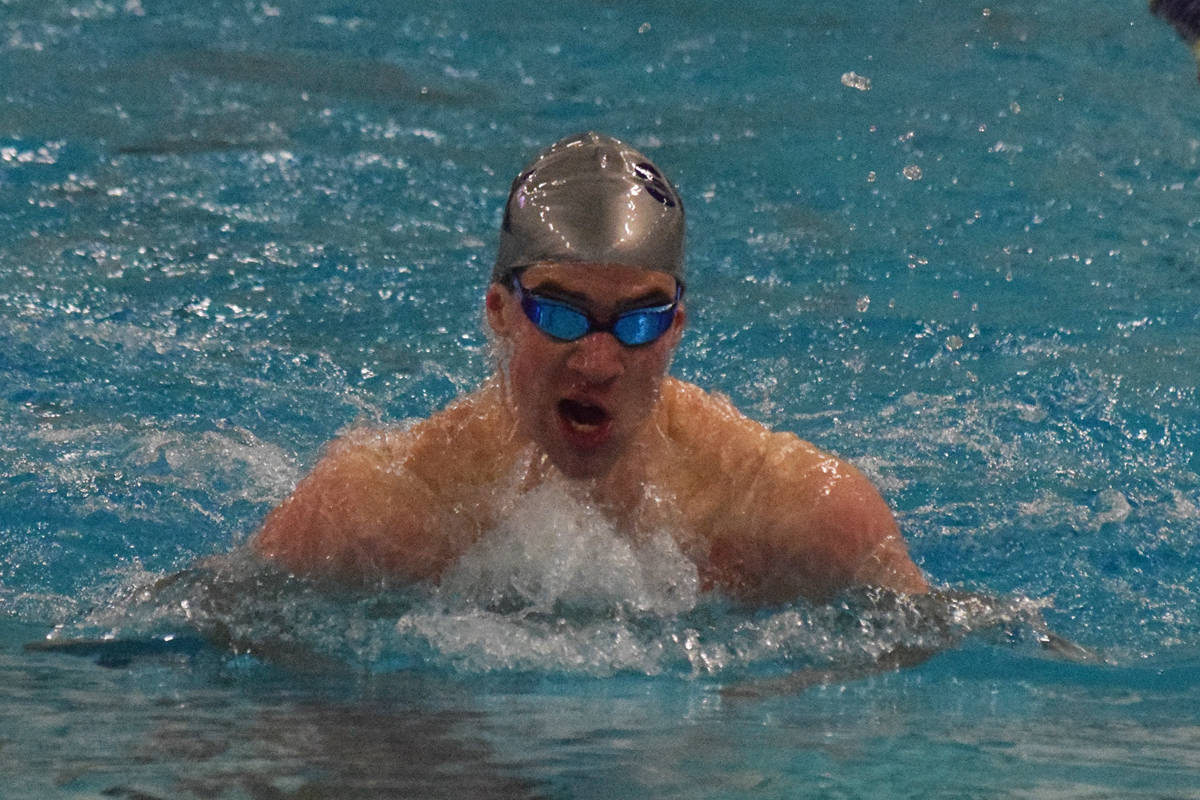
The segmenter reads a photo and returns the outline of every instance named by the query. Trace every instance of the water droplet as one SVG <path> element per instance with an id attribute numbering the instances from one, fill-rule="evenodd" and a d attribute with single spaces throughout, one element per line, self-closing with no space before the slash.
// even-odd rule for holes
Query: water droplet
<path id="1" fill-rule="evenodd" d="M 871 88 L 871 82 L 870 78 L 858 74 L 852 71 L 844 73 L 841 77 L 841 82 L 844 86 L 861 91 L 869 91 Z"/>

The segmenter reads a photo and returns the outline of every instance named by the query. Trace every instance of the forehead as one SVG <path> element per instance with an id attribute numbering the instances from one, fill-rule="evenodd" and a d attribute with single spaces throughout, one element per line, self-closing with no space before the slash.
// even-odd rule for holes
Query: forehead
<path id="1" fill-rule="evenodd" d="M 610 264 L 560 263 L 544 263 L 532 266 L 525 270 L 521 277 L 522 284 L 531 290 L 546 286 L 552 286 L 563 291 L 591 298 L 616 301 L 621 299 L 638 298 L 660 293 L 669 298 L 674 296 L 676 288 L 675 278 L 668 274 L 657 270 Z"/>

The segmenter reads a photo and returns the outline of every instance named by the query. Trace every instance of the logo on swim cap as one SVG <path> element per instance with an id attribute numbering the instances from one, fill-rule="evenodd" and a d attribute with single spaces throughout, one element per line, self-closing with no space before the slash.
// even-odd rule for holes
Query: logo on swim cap
<path id="1" fill-rule="evenodd" d="M 668 179 L 646 156 L 619 140 L 592 132 L 564 138 L 539 154 L 514 180 L 506 205 L 492 281 L 505 282 L 515 270 L 543 262 L 618 264 L 664 271 L 683 283 L 684 210 L 680 197 Z"/>

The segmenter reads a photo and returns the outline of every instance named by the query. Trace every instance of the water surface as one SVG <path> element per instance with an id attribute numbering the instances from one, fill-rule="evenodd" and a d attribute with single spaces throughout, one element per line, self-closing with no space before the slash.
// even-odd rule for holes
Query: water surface
<path id="1" fill-rule="evenodd" d="M 210 3 L 9 0 L 0 10 L 0 554 L 0 751 L 5 797 L 752 797 L 1200 797 L 1197 402 L 1200 95 L 1188 49 L 1137 1 L 1079 9 L 1067 3 L 707 3 Z M 265 514 L 346 427 L 422 418 L 480 382 L 491 366 L 479 311 L 508 180 L 540 146 L 585 127 L 627 138 L 677 180 L 689 212 L 689 329 L 673 371 L 732 399 L 756 419 L 815 441 L 862 466 L 896 510 L 915 559 L 938 585 L 1000 598 L 939 619 L 877 596 L 748 612 L 696 592 L 686 562 L 668 547 L 631 554 L 592 510 L 546 496 L 457 572 L 449 589 L 355 592 L 299 581 L 248 563 L 240 549 Z M 784 678 L 801 669 L 855 668 L 894 644 L 946 648 L 921 666 L 805 688 Z M 1041 648 L 1039 621 L 1101 654 L 1100 662 L 1074 663 Z M 22 649 L 48 635 L 128 640 L 76 656 Z"/>

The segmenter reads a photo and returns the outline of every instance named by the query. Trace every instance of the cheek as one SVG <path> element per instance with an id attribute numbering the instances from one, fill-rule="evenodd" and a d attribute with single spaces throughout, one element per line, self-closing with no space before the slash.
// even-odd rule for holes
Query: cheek
<path id="1" fill-rule="evenodd" d="M 630 388 L 642 396 L 651 399 L 656 398 L 662 382 L 666 374 L 670 359 L 670 350 L 665 348 L 637 353 L 631 360 L 627 361 L 626 374 Z"/>
<path id="2" fill-rule="evenodd" d="M 654 343 L 648 349 L 635 351 L 638 361 L 638 369 L 657 378 L 662 378 L 667 372 L 674 349 L 665 338 Z"/>
<path id="3" fill-rule="evenodd" d="M 555 373 L 555 361 L 553 352 L 546 352 L 546 348 L 541 346 L 542 342 L 519 336 L 514 342 L 508 355 L 507 368 L 508 377 L 514 400 L 522 407 L 534 404 L 545 392 Z"/>

